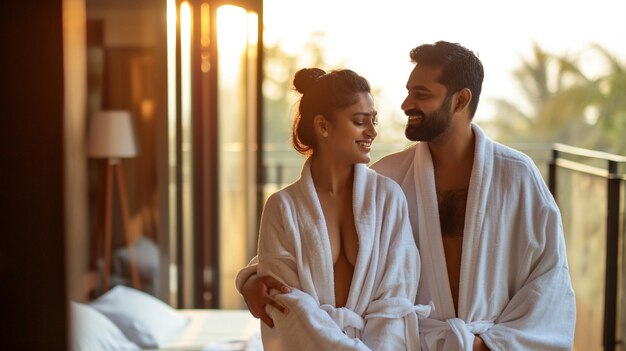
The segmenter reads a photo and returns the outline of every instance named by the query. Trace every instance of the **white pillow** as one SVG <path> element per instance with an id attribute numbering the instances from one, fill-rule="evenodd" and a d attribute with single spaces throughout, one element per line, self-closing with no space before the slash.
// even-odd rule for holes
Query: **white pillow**
<path id="1" fill-rule="evenodd" d="M 76 302 L 71 302 L 72 338 L 73 351 L 88 351 L 99 350 L 103 351 L 114 350 L 140 350 L 137 345 L 129 341 L 119 329 L 108 319 L 98 311 L 87 305 Z"/>
<path id="2" fill-rule="evenodd" d="M 124 334 L 128 339 L 143 348 L 158 348 L 163 342 L 177 333 L 186 326 L 190 320 L 162 301 L 144 292 L 121 285 L 118 285 L 89 304 L 109 318 Z"/>

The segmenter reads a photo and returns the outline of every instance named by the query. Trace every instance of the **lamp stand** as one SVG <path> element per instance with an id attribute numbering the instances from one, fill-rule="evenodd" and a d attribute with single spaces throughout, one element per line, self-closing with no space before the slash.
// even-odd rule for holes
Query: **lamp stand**
<path id="1" fill-rule="evenodd" d="M 103 279 L 103 291 L 108 291 L 110 284 L 111 253 L 112 239 L 111 231 L 112 223 L 112 207 L 114 180 L 114 172 L 118 183 L 118 193 L 122 215 L 126 242 L 129 255 L 132 282 L 132 286 L 140 290 L 140 281 L 136 261 L 135 251 L 131 241 L 126 191 L 121 162 L 117 159 L 110 158 L 106 163 L 105 171 L 105 184 L 104 193 L 105 197 L 104 230 L 104 256 Z M 99 256 L 99 245 L 101 238 L 101 231 L 98 229 L 94 246 L 93 255 L 94 259 Z M 98 221 L 99 228 L 102 221 Z"/>

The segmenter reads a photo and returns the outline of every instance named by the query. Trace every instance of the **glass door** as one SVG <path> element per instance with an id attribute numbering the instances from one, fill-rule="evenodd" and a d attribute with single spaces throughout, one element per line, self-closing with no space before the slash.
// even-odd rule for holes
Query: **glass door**
<path id="1" fill-rule="evenodd" d="M 168 119 L 169 211 L 170 251 L 169 287 L 172 303 L 183 308 L 241 308 L 242 302 L 234 287 L 235 274 L 255 254 L 259 210 L 262 199 L 258 184 L 262 184 L 261 159 L 258 146 L 261 142 L 261 93 L 262 41 L 259 35 L 262 21 L 262 1 L 184 1 L 168 0 L 168 103 L 170 107 Z"/>

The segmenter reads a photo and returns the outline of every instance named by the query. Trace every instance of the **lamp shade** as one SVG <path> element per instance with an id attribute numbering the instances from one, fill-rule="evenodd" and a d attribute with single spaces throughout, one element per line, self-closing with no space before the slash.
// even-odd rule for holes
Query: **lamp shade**
<path id="1" fill-rule="evenodd" d="M 101 111 L 94 114 L 92 118 L 88 134 L 87 154 L 92 157 L 111 158 L 129 158 L 137 156 L 138 151 L 130 113 L 122 110 L 112 110 L 110 111 Z"/>

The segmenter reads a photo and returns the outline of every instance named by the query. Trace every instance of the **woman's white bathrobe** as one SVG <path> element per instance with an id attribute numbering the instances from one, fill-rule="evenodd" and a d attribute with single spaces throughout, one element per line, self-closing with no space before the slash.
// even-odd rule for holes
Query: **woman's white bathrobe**
<path id="1" fill-rule="evenodd" d="M 310 160 L 305 163 L 299 180 L 270 196 L 264 208 L 261 223 L 258 252 L 258 274 L 273 276 L 293 288 L 293 293 L 275 295 L 290 310 L 286 316 L 270 306 L 268 310 L 275 326 L 271 329 L 262 323 L 262 338 L 265 351 L 278 350 L 419 350 L 417 315 L 428 315 L 430 306 L 414 306 L 420 268 L 419 257 L 408 219 L 406 200 L 398 184 L 360 164 L 355 165 L 353 194 L 355 223 L 359 242 L 359 249 L 346 307 L 335 309 L 333 262 L 326 224 L 311 176 Z"/>
<path id="2" fill-rule="evenodd" d="M 474 123 L 475 151 L 466 209 L 458 304 L 458 318 L 455 312 L 449 284 L 442 241 L 432 160 L 427 143 L 418 143 L 403 151 L 386 156 L 372 166 L 376 171 L 393 179 L 400 184 L 407 198 L 411 222 L 422 261 L 422 271 L 417 303 L 434 302 L 435 309 L 428 319 L 420 320 L 422 350 L 472 350 L 473 334 L 479 334 L 491 350 L 568 350 L 572 349 L 575 320 L 575 302 L 568 269 L 560 212 L 535 165 L 526 155 L 491 141 Z"/>

